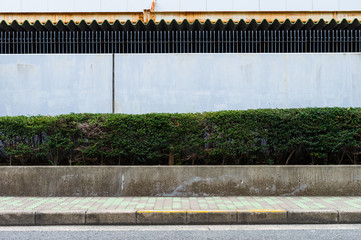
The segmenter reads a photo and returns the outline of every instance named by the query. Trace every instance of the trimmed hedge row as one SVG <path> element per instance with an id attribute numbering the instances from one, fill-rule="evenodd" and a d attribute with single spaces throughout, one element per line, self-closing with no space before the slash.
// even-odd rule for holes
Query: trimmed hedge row
<path id="1" fill-rule="evenodd" d="M 54 117 L 45 116 L 23 117 L 0 117 L 0 165 L 127 165 L 210 164 L 313 164 L 356 164 L 360 162 L 361 146 L 361 109 L 341 108 L 311 108 L 307 109 L 229 111 L 189 114 L 155 114 L 135 115 L 113 114 L 78 114 L 62 115 Z"/>

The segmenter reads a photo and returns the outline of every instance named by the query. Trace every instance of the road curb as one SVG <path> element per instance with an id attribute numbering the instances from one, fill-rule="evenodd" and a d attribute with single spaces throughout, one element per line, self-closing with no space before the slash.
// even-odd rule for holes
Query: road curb
<path id="1" fill-rule="evenodd" d="M 348 223 L 352 224 L 361 223 L 361 210 L 339 210 L 339 223 L 348 224 Z"/>
<path id="2" fill-rule="evenodd" d="M 89 225 L 135 225 L 137 222 L 137 211 L 133 210 L 105 210 L 97 211 L 87 211 L 86 214 L 86 224 Z"/>
<path id="3" fill-rule="evenodd" d="M 0 212 L 0 226 L 17 226 L 46 225 L 175 225 L 230 224 L 314 224 L 361 223 L 361 210 L 336 210 L 332 209 L 312 210 L 307 210 L 291 209 L 287 210 L 281 209 L 257 209 L 255 210 L 114 210 L 84 211 L 24 211 L 20 212 L 16 211 L 6 211 Z"/>
<path id="4" fill-rule="evenodd" d="M 333 224 L 338 223 L 339 215 L 338 211 L 337 210 L 329 209 L 323 209 L 319 210 L 288 210 L 288 215 L 287 217 L 288 223 L 293 224 Z"/>
<path id="5" fill-rule="evenodd" d="M 258 210 L 237 210 L 238 216 L 238 224 L 278 224 L 287 223 L 287 211 L 283 209 L 266 209 L 260 210 L 256 209 Z"/>
<path id="6" fill-rule="evenodd" d="M 76 210 L 78 211 L 42 211 L 36 212 L 35 217 L 35 225 L 84 225 L 86 224 L 85 217 L 86 219 L 85 211 L 80 211 Z"/>
<path id="7" fill-rule="evenodd" d="M 16 211 L 3 211 L 5 212 L 0 212 L 0 226 L 26 226 L 35 225 L 35 219 L 36 213 L 32 211 L 20 211 L 22 212 Z"/>

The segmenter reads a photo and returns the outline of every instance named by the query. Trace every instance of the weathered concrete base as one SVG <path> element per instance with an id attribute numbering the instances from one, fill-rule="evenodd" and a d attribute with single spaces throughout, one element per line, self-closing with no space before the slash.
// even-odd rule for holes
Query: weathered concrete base
<path id="1" fill-rule="evenodd" d="M 184 210 L 173 210 L 147 211 L 143 210 L 135 211 L 107 211 L 89 212 L 74 211 L 66 212 L 54 212 L 50 211 L 34 212 L 0 212 L 0 226 L 6 226 L 53 225 L 127 225 L 163 225 L 222 224 L 327 224 L 348 223 L 361 224 L 360 211 L 314 210 L 316 211 L 304 210 L 266 210 L 262 211 L 246 210 L 229 211 L 211 210 L 190 211 Z"/>
<path id="2" fill-rule="evenodd" d="M 86 215 L 86 211 L 72 211 L 66 212 L 44 211 L 39 211 L 41 212 L 36 212 L 35 217 L 35 221 L 36 225 L 83 225 L 86 223 L 85 219 Z"/>
<path id="3" fill-rule="evenodd" d="M 325 209 L 321 210 L 289 210 L 288 213 L 288 223 L 301 224 L 299 223 L 306 224 L 327 224 L 338 223 L 338 211 L 334 210 L 330 210 Z"/>
<path id="4" fill-rule="evenodd" d="M 287 223 L 287 211 L 285 210 L 239 210 L 238 213 L 238 223 L 241 224 L 278 224 Z"/>
<path id="5" fill-rule="evenodd" d="M 30 212 L 32 211 L 27 212 L 11 211 L 8 211 L 4 212 L 0 212 L 0 226 L 18 226 L 16 225 L 22 226 L 35 225 L 35 212 Z"/>
<path id="6" fill-rule="evenodd" d="M 176 225 L 186 224 L 186 211 L 182 210 L 168 210 L 162 211 L 152 210 L 146 211 L 148 210 L 140 210 L 142 211 L 137 211 L 137 224 L 164 224 L 166 225 L 171 224 L 173 225 L 178 224 Z"/>
<path id="7" fill-rule="evenodd" d="M 130 210 L 123 210 L 119 211 L 115 210 L 111 210 L 107 211 L 87 211 L 86 214 L 86 224 L 93 225 L 133 225 L 137 223 L 136 221 L 137 221 L 136 211 Z"/>
<path id="8" fill-rule="evenodd" d="M 191 211 L 187 211 L 187 224 L 236 224 L 237 222 L 237 212 L 236 210 L 232 211 L 212 210 L 198 210 L 200 211 L 193 210 L 189 210 Z"/>
<path id="9" fill-rule="evenodd" d="M 339 213 L 339 223 L 341 223 L 348 224 L 348 223 L 352 224 L 361 223 L 361 210 L 355 211 L 357 210 L 350 211 L 352 210 L 340 210 Z"/>
<path id="10" fill-rule="evenodd" d="M 226 196 L 361 196 L 361 166 L 351 166 L 346 166 L 168 166 L 142 166 L 138 167 L 122 166 L 60 167 L 0 167 L 0 196 L 39 197 L 126 197 L 130 196 L 187 197 Z"/>

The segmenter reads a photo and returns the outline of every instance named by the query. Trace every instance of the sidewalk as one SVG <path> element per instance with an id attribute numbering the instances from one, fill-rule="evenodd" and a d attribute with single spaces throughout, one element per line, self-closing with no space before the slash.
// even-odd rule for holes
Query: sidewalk
<path id="1" fill-rule="evenodd" d="M 283 224 L 352 223 L 361 223 L 361 197 L 191 197 L 187 198 L 173 197 L 120 197 L 116 198 L 104 197 L 52 197 L 46 198 L 24 197 L 0 197 L 0 225 L 86 225 L 106 224 L 117 225 L 158 224 L 270 224 Z"/>

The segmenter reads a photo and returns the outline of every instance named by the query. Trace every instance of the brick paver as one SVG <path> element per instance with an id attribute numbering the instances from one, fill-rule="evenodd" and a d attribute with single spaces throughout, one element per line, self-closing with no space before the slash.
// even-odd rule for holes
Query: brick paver
<path id="1" fill-rule="evenodd" d="M 53 211 L 69 211 L 80 210 L 84 211 L 99 210 L 259 210 L 266 209 L 270 210 L 274 209 L 297 210 L 320 210 L 324 209 L 345 210 L 361 210 L 361 197 L 188 197 L 127 197 L 119 197 L 115 198 L 109 197 L 51 197 L 47 198 L 29 197 L 0 197 L 0 212 L 9 211 L 42 211 L 46 210 Z"/>

